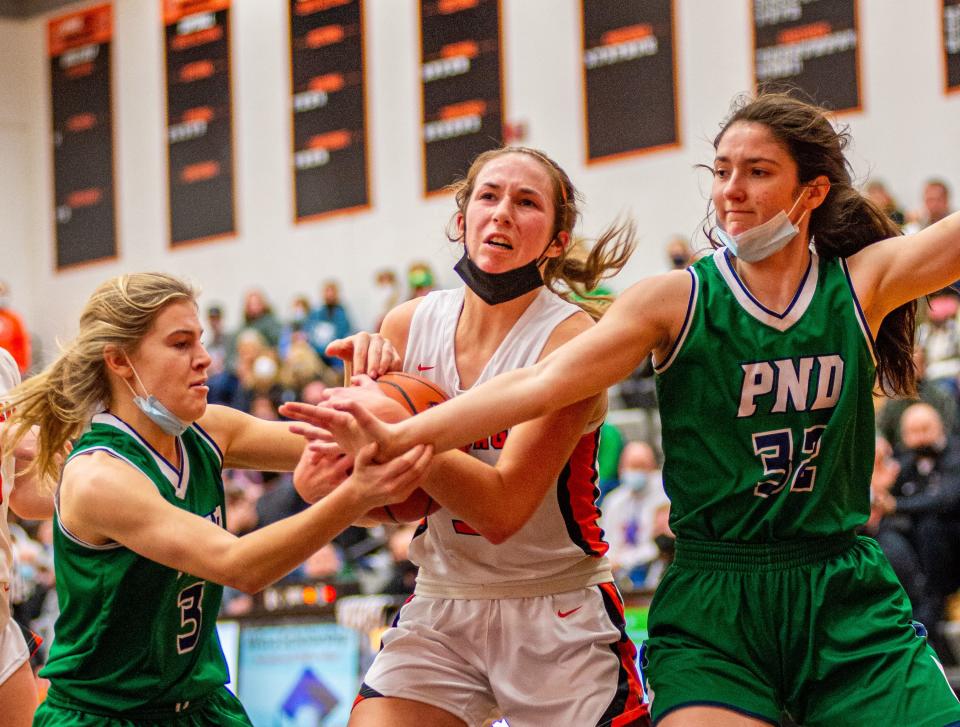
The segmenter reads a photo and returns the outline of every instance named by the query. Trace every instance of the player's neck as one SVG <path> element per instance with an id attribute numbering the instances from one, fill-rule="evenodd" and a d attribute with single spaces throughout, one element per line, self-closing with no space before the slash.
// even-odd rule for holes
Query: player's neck
<path id="1" fill-rule="evenodd" d="M 763 260 L 753 263 L 747 263 L 737 258 L 733 259 L 734 269 L 753 297 L 770 310 L 781 312 L 785 311 L 793 300 L 810 264 L 810 248 L 805 236 L 801 234 L 783 249 Z"/>
<path id="2" fill-rule="evenodd" d="M 134 404 L 131 397 L 118 397 L 111 400 L 110 412 L 134 429 L 154 450 L 179 470 L 179 451 L 176 445 L 176 438 L 164 432 Z"/>
<path id="3" fill-rule="evenodd" d="M 488 305 L 468 289 L 465 292 L 464 305 L 459 318 L 455 335 L 456 364 L 462 388 L 470 388 L 521 316 L 540 292 L 540 288 L 510 301 L 496 305 Z"/>
<path id="4" fill-rule="evenodd" d="M 467 287 L 464 296 L 464 304 L 458 324 L 458 333 L 462 330 L 467 330 L 481 339 L 504 337 L 539 294 L 542 288 L 538 288 L 507 302 L 491 305 L 484 302 Z"/>

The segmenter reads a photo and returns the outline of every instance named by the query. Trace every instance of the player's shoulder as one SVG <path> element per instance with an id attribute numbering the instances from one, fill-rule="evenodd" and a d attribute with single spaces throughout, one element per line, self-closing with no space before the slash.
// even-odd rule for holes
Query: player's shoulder
<path id="1" fill-rule="evenodd" d="M 641 313 L 645 319 L 661 317 L 667 319 L 684 316 L 698 279 L 692 268 L 676 270 L 651 276 L 643 279 L 627 288 L 618 298 L 611 310 L 621 314 L 631 315 Z"/>
<path id="2" fill-rule="evenodd" d="M 595 325 L 593 318 L 583 310 L 577 310 L 555 326 L 548 339 L 541 356 L 545 356 L 557 348 Z"/>
<path id="3" fill-rule="evenodd" d="M 422 296 L 405 301 L 396 306 L 389 311 L 384 318 L 381 331 L 386 327 L 391 326 L 404 326 L 408 328 L 415 312 L 422 304 L 427 297 Z"/>
<path id="4" fill-rule="evenodd" d="M 122 453 L 100 449 L 80 452 L 69 458 L 63 470 L 60 488 L 62 496 L 89 504 L 100 503 L 107 505 L 115 497 L 124 495 L 133 483 L 148 484 L 147 475 L 133 462 L 125 458 Z"/>
<path id="5" fill-rule="evenodd" d="M 426 298 L 418 297 L 404 302 L 396 306 L 388 312 L 381 323 L 380 334 L 394 345 L 400 354 L 404 355 L 414 315 Z"/>

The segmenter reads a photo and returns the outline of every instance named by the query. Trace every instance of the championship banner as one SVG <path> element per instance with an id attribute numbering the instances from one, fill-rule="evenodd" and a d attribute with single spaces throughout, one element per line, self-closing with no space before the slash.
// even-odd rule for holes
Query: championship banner
<path id="1" fill-rule="evenodd" d="M 753 0 L 754 72 L 757 89 L 774 90 L 801 89 L 819 104 L 836 111 L 861 109 L 859 74 L 859 29 L 857 13 L 857 0 Z"/>
<path id="2" fill-rule="evenodd" d="M 106 4 L 55 18 L 48 22 L 48 51 L 50 62 L 56 251 L 56 268 L 60 269 L 88 262 L 113 258 L 117 255 L 111 80 L 112 5 Z"/>
<path id="3" fill-rule="evenodd" d="M 960 90 L 960 0 L 943 0 L 942 16 L 945 72 L 945 84 L 947 92 L 954 92 Z"/>
<path id="4" fill-rule="evenodd" d="M 235 234 L 234 171 L 229 16 L 230 0 L 162 0 L 165 33 L 168 172 L 170 241 L 173 246 Z"/>
<path id="5" fill-rule="evenodd" d="M 447 185 L 465 175 L 473 158 L 481 152 L 501 146 L 504 119 L 499 0 L 420 0 L 422 124 L 422 140 L 425 195 L 442 192 Z"/>
<path id="6" fill-rule="evenodd" d="M 367 208 L 369 204 L 369 186 L 364 57 L 363 0 L 289 0 L 295 221 L 302 221 L 333 213 Z"/>
<path id="7" fill-rule="evenodd" d="M 582 0 L 582 58 L 587 162 L 606 160 L 679 145 L 673 10 L 673 0 Z"/>

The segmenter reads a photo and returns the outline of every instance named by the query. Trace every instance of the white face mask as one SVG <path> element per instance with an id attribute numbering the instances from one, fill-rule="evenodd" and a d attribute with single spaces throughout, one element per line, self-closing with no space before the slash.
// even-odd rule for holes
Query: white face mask
<path id="1" fill-rule="evenodd" d="M 758 262 L 777 252 L 787 245 L 800 231 L 798 225 L 806 214 L 806 209 L 795 225 L 790 219 L 789 214 L 793 212 L 803 195 L 802 192 L 788 212 L 782 210 L 765 222 L 734 236 L 718 226 L 717 235 L 721 242 L 740 260 L 750 263 Z"/>
<path id="2" fill-rule="evenodd" d="M 146 398 L 139 396 L 129 382 L 123 380 L 134 395 L 133 400 L 134 404 L 165 433 L 172 436 L 181 436 L 189 427 L 189 423 L 182 421 L 168 409 L 154 396 L 148 393 L 135 368 L 127 357 L 128 362 L 135 375 L 136 379 L 147 395 Z"/>

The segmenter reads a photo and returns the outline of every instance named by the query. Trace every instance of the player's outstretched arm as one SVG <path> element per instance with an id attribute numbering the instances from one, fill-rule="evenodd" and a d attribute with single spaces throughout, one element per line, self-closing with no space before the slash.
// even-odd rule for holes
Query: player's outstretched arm
<path id="1" fill-rule="evenodd" d="M 960 212 L 955 212 L 936 223 L 912 235 L 894 237 L 868 246 L 849 259 L 848 264 L 853 284 L 873 332 L 876 333 L 885 316 L 899 306 L 947 286 L 960 279 Z"/>
<path id="2" fill-rule="evenodd" d="M 44 476 L 34 464 L 39 443 L 37 437 L 37 428 L 35 426 L 21 438 L 14 449 L 15 471 L 14 486 L 10 494 L 10 507 L 19 517 L 27 519 L 47 519 L 52 517 L 54 508 L 52 494 L 56 484 L 50 479 Z"/>
<path id="3" fill-rule="evenodd" d="M 209 405 L 197 423 L 208 432 L 217 443 L 224 455 L 224 468 L 244 468 L 268 471 L 292 471 L 299 461 L 304 445 L 304 439 L 290 431 L 286 422 L 263 420 L 232 408 L 218 405 Z"/>
<path id="4" fill-rule="evenodd" d="M 354 473 L 327 497 L 298 514 L 238 538 L 211 521 L 180 509 L 165 501 L 151 481 L 125 463 L 101 452 L 75 458 L 66 466 L 61 491 L 61 511 L 65 527 L 80 538 L 93 543 L 117 542 L 155 562 L 253 594 L 283 576 L 372 508 L 406 499 L 417 485 L 431 459 L 431 448 L 420 446 L 382 466 L 373 462 L 374 447 L 359 452 Z"/>

